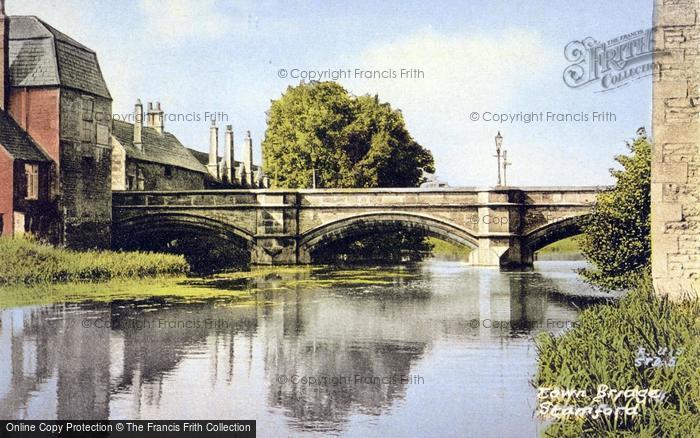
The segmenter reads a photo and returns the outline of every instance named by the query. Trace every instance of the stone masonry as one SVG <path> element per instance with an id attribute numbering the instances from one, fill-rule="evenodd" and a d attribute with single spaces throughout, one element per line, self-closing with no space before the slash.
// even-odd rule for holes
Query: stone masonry
<path id="1" fill-rule="evenodd" d="M 652 274 L 657 292 L 678 298 L 698 288 L 700 276 L 700 128 L 699 118 L 700 102 L 700 0 L 655 0 L 655 69 L 653 87 L 653 134 L 654 148 L 652 158 L 651 214 L 652 230 Z"/>

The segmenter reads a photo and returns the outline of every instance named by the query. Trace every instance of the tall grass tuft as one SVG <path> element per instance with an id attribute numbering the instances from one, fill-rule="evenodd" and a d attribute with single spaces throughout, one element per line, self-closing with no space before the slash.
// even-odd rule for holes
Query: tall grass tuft
<path id="1" fill-rule="evenodd" d="M 555 421 L 546 431 L 546 436 L 700 436 L 700 304 L 697 297 L 676 303 L 655 295 L 649 279 L 645 279 L 618 303 L 598 305 L 583 311 L 575 327 L 558 337 L 543 333 L 537 337 L 538 359 L 538 373 L 533 383 L 540 387 L 555 387 L 585 390 L 594 395 L 599 384 L 618 389 L 661 389 L 668 395 L 663 402 L 642 407 L 638 416 L 605 417 Z M 656 352 L 663 348 L 682 350 L 674 366 L 652 367 L 636 367 L 635 360 L 639 346 L 647 352 Z"/>
<path id="2" fill-rule="evenodd" d="M 87 281 L 103 281 L 115 278 L 141 278 L 162 275 L 184 274 L 190 269 L 183 256 L 140 252 L 119 252 L 100 250 L 76 251 L 52 246 L 30 238 L 0 238 L 0 285 L 25 284 L 40 284 Z"/>

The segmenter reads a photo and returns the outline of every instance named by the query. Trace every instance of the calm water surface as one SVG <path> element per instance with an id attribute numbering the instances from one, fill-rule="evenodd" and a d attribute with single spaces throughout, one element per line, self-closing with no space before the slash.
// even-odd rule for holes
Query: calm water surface
<path id="1" fill-rule="evenodd" d="M 382 272 L 381 281 L 328 286 L 333 270 L 308 272 L 294 288 L 279 288 L 279 278 L 273 274 L 248 286 L 259 289 L 254 303 L 238 303 L 224 299 L 185 303 L 169 298 L 24 307 L 0 310 L 0 419 L 256 419 L 260 436 L 304 435 L 391 436 L 395 435 L 509 437 L 535 436 L 545 427 L 534 418 L 535 391 L 529 383 L 537 369 L 533 335 L 540 330 L 558 332 L 577 319 L 577 306 L 553 292 L 587 290 L 573 272 L 582 262 L 539 262 L 531 273 L 467 267 L 460 262 L 432 261 Z"/>

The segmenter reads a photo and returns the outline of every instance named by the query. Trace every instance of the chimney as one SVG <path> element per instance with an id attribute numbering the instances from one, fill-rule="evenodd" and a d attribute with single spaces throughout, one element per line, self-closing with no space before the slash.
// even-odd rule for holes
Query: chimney
<path id="1" fill-rule="evenodd" d="M 133 143 L 135 148 L 142 152 L 143 152 L 142 136 L 143 120 L 143 107 L 140 99 L 137 99 L 135 106 L 134 113 L 134 122 Z"/>
<path id="2" fill-rule="evenodd" d="M 148 104 L 148 111 L 147 116 L 148 126 L 154 128 L 159 134 L 163 134 L 164 130 L 164 114 L 161 108 L 160 102 L 156 102 L 156 106 L 154 110 L 153 105 L 150 101 Z"/>
<path id="3" fill-rule="evenodd" d="M 224 175 L 222 175 L 222 179 L 229 183 L 232 183 L 234 179 L 234 171 L 233 167 L 234 159 L 234 134 L 232 129 L 232 125 L 227 125 L 225 135 L 224 163 Z"/>
<path id="4" fill-rule="evenodd" d="M 250 131 L 247 131 L 246 137 L 244 140 L 243 159 L 243 163 L 245 174 L 245 181 L 242 181 L 242 184 L 251 187 L 254 185 L 253 167 L 253 151 L 252 140 L 251 136 Z"/>
<path id="5" fill-rule="evenodd" d="M 219 179 L 218 170 L 218 128 L 214 119 L 212 122 L 210 129 L 210 140 L 209 159 L 208 163 L 207 168 L 209 172 L 215 179 Z"/>
<path id="6" fill-rule="evenodd" d="M 9 84 L 10 80 L 9 67 L 9 19 L 5 13 L 5 0 L 0 0 L 0 62 L 1 66 L 0 73 L 2 76 L 0 79 L 2 83 L 2 87 L 0 87 L 0 101 L 1 109 L 6 110 L 9 97 Z"/>

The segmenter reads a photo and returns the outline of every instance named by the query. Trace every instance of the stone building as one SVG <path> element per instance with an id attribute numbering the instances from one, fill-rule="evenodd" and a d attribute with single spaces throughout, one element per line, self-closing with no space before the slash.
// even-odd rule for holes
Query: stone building
<path id="1" fill-rule="evenodd" d="M 166 131 L 164 125 L 164 113 L 159 102 L 154 105 L 149 102 L 146 117 L 147 126 L 144 126 L 144 116 L 143 107 L 139 99 L 134 107 L 134 124 L 117 120 L 113 120 L 112 143 L 113 147 L 112 160 L 112 190 L 199 190 L 205 188 L 205 180 L 209 179 L 209 172 L 174 135 Z"/>
<path id="2" fill-rule="evenodd" d="M 2 142 L 0 150 L 0 215 L 2 219 L 2 235 L 13 235 L 32 231 L 53 241 L 76 247 L 109 246 L 111 239 L 111 147 L 110 143 L 112 99 L 101 72 L 95 52 L 34 16 L 5 16 L 4 1 L 0 0 L 0 71 Z"/>
<path id="3" fill-rule="evenodd" d="M 676 298 L 690 291 L 700 291 L 700 81 L 700 0 L 655 0 L 655 42 L 653 96 L 653 138 L 651 204 L 652 273 L 657 291 Z"/>
<path id="4" fill-rule="evenodd" d="M 210 129 L 209 153 L 206 153 L 191 149 L 190 151 L 202 165 L 205 165 L 209 175 L 207 187 L 212 188 L 224 188 L 228 187 L 241 188 L 268 188 L 270 184 L 269 179 L 261 166 L 253 164 L 253 141 L 248 130 L 243 142 L 243 148 L 242 161 L 235 160 L 235 150 L 234 133 L 231 125 L 226 125 L 224 136 L 224 147 L 223 156 L 219 156 L 219 128 L 213 120 Z"/>

